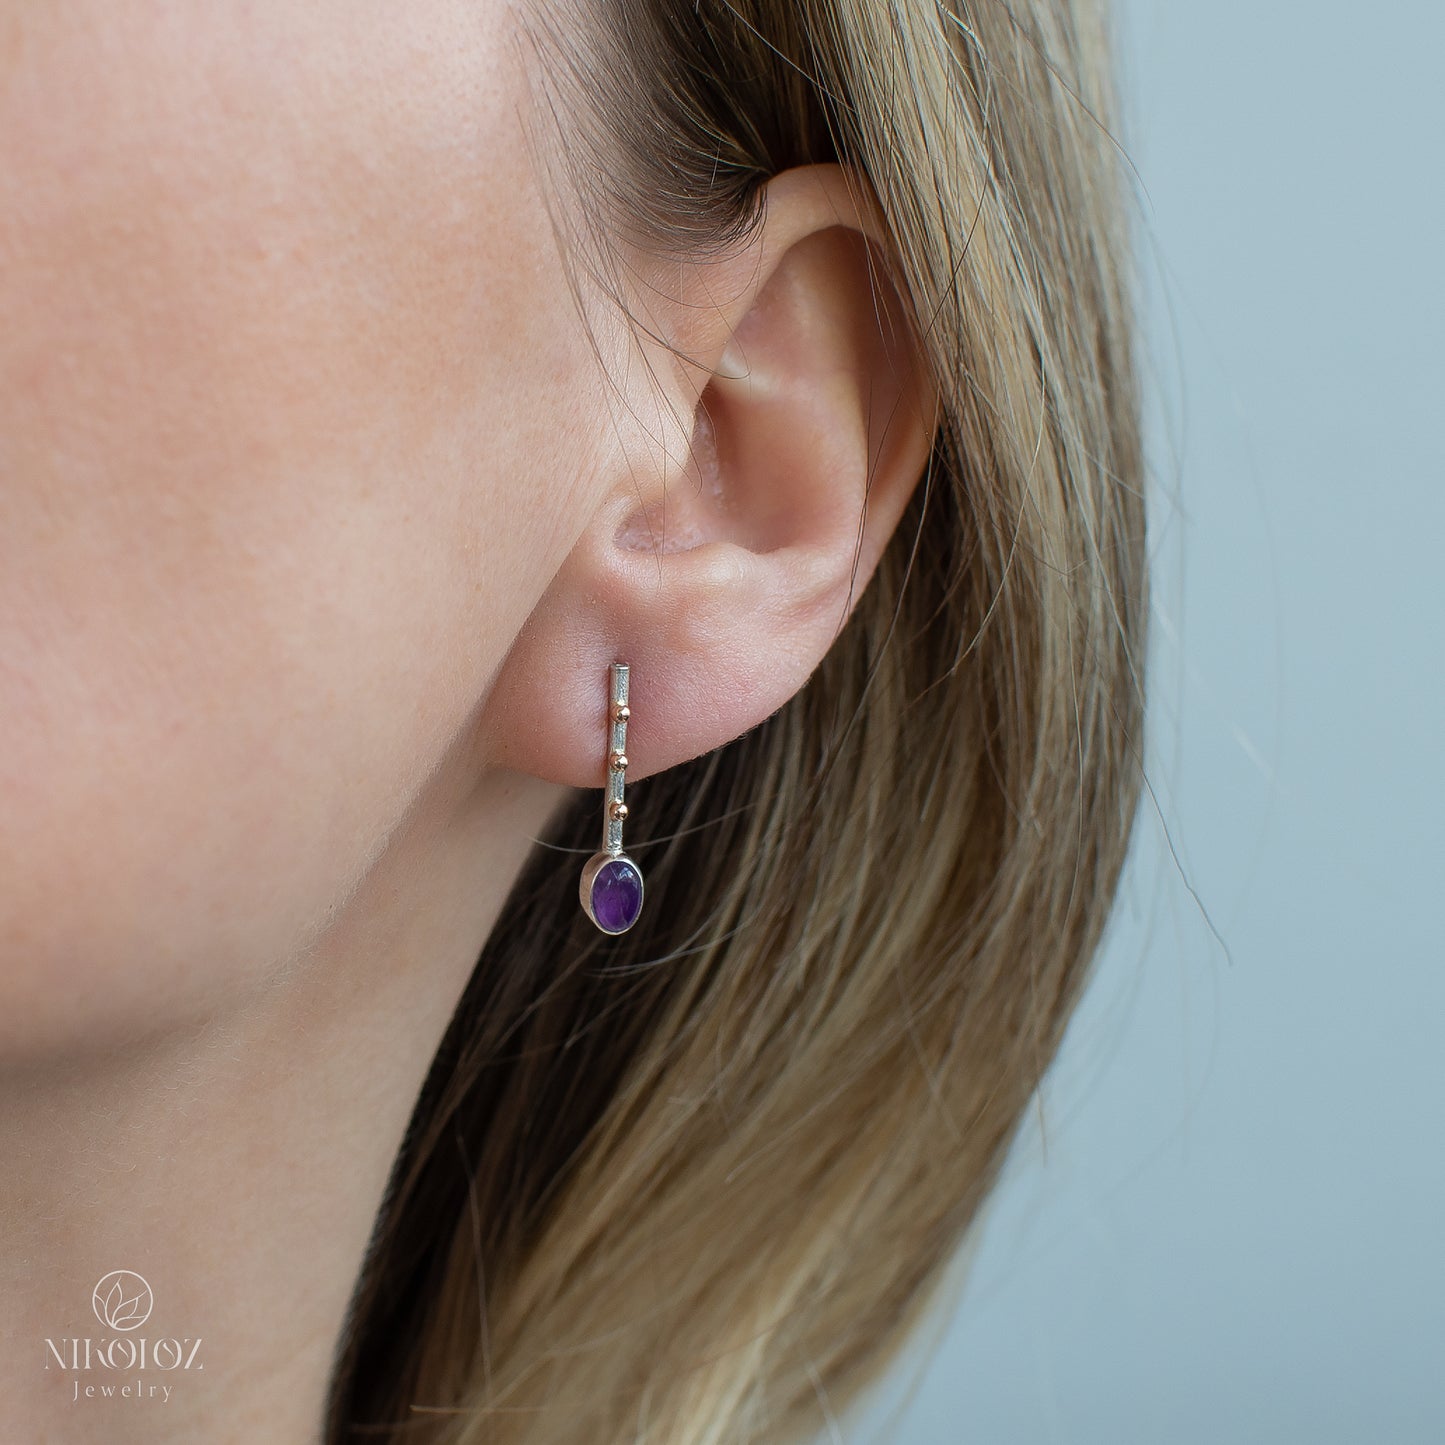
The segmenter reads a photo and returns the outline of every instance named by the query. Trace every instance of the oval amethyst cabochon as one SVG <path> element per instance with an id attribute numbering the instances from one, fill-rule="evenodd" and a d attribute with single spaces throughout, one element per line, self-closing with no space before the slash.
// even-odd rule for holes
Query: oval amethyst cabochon
<path id="1" fill-rule="evenodd" d="M 640 872 L 630 860 L 620 858 L 607 861 L 598 871 L 592 883 L 591 898 L 593 917 L 602 930 L 609 933 L 621 933 L 633 925 L 640 913 L 643 890 Z"/>

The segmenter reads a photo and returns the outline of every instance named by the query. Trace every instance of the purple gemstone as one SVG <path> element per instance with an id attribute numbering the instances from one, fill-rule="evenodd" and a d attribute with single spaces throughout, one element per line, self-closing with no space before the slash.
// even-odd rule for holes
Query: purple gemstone
<path id="1" fill-rule="evenodd" d="M 591 891 L 592 912 L 597 923 L 606 933 L 621 933 L 631 927 L 639 915 L 642 901 L 642 880 L 639 870 L 627 859 L 613 859 L 602 865 L 595 876 Z"/>

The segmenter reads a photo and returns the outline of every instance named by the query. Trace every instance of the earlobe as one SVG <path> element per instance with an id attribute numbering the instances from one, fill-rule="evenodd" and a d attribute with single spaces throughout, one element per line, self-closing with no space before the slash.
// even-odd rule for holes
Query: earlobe
<path id="1" fill-rule="evenodd" d="M 861 595 L 927 463 L 933 437 L 932 388 L 906 309 L 879 266 L 876 213 L 855 195 L 851 176 L 835 165 L 784 172 L 769 182 L 760 227 L 734 250 L 685 264 L 672 323 L 678 352 L 657 359 L 656 373 L 668 379 L 641 434 L 657 435 L 669 415 L 694 417 L 687 454 L 659 463 L 658 456 L 619 455 L 618 475 L 508 660 L 507 687 L 525 693 L 542 686 L 540 668 L 550 668 L 555 687 L 569 674 L 578 689 L 576 724 L 506 738 L 501 753 L 511 766 L 579 786 L 602 785 L 584 741 L 593 737 L 613 657 L 628 657 L 637 694 L 647 698 L 629 737 L 629 778 L 636 780 L 714 749 L 764 721 L 805 685 Z M 550 753 L 573 730 L 574 761 Z"/>

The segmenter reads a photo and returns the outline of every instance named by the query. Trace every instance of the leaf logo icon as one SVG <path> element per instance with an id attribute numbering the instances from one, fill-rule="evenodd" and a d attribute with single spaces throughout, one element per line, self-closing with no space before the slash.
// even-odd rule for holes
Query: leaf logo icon
<path id="1" fill-rule="evenodd" d="M 124 1332 L 138 1328 L 149 1318 L 154 1304 L 152 1291 L 144 1278 L 130 1271 L 118 1270 L 105 1275 L 95 1286 L 92 1303 L 96 1315 L 102 1324 L 113 1330 Z"/>

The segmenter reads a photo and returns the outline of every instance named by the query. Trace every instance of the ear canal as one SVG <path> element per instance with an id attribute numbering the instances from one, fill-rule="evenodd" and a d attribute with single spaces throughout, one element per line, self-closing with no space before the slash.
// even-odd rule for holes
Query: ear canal
<path id="1" fill-rule="evenodd" d="M 730 501 L 723 482 L 716 431 L 705 396 L 698 401 L 687 464 L 680 477 L 655 500 L 638 504 L 626 513 L 614 537 L 615 546 L 628 550 L 664 554 L 686 551 L 702 544 L 716 534 L 716 526 L 708 527 L 703 523 L 728 515 Z"/>

